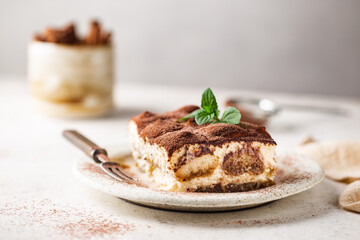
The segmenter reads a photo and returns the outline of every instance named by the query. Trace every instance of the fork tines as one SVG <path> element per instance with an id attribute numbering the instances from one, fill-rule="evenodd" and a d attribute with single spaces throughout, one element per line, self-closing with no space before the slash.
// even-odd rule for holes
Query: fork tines
<path id="1" fill-rule="evenodd" d="M 100 166 L 103 170 L 114 178 L 120 181 L 124 181 L 129 182 L 138 181 L 137 179 L 130 176 L 122 171 L 120 165 L 114 162 L 105 162 L 101 164 L 100 165 Z"/>

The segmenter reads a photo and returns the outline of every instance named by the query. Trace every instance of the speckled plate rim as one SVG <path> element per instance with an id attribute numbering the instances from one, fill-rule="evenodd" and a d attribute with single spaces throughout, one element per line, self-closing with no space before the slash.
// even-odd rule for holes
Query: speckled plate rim
<path id="1" fill-rule="evenodd" d="M 285 158 L 291 159 L 291 167 L 295 167 L 300 171 L 296 174 L 305 175 L 308 177 L 302 177 L 261 189 L 247 192 L 225 193 L 203 193 L 181 192 L 172 192 L 152 189 L 122 182 L 113 179 L 105 174 L 86 170 L 85 165 L 89 165 L 89 160 L 85 157 L 80 158 L 74 163 L 73 170 L 73 174 L 82 182 L 93 188 L 114 196 L 133 202 L 154 207 L 173 210 L 177 208 L 181 210 L 203 210 L 205 211 L 221 209 L 223 210 L 254 206 L 281 199 L 310 189 L 323 180 L 324 173 L 321 167 L 314 161 L 308 158 L 298 154 L 290 152 L 277 155 L 278 167 L 281 168 L 281 160 Z M 128 148 L 112 147 L 108 149 L 112 156 L 126 154 L 130 152 Z"/>

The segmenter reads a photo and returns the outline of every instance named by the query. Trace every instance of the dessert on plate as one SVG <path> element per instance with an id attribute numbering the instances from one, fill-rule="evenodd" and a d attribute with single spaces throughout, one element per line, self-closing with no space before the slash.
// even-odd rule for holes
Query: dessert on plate
<path id="1" fill-rule="evenodd" d="M 92 21 L 90 24 L 90 29 L 87 35 L 79 38 L 76 32 L 75 25 L 71 24 L 62 28 L 47 28 L 43 33 L 35 35 L 28 47 L 28 78 L 34 107 L 38 110 L 49 115 L 63 117 L 84 117 L 101 115 L 110 111 L 113 106 L 113 48 L 111 42 L 111 34 L 103 30 L 98 22 Z"/>
<path id="2" fill-rule="evenodd" d="M 230 192 L 249 191 L 273 185 L 276 173 L 275 149 L 276 144 L 264 127 L 240 121 L 241 116 L 238 110 L 231 108 L 226 109 L 220 120 L 215 97 L 208 88 L 203 95 L 201 107 L 191 105 L 183 107 L 174 111 L 159 114 L 146 111 L 132 118 L 129 123 L 128 133 L 131 143 L 133 154 L 139 168 L 146 172 L 150 179 L 156 184 L 157 188 L 164 190 L 177 191 L 204 192 Z"/>

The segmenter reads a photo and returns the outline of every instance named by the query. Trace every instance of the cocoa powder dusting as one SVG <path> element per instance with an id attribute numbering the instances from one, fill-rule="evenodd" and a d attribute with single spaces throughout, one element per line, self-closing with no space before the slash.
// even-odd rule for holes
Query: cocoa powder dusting
<path id="1" fill-rule="evenodd" d="M 250 123 L 242 122 L 237 125 L 219 123 L 213 124 L 206 124 L 198 126 L 193 118 L 183 122 L 177 121 L 200 107 L 197 106 L 189 105 L 174 111 L 161 114 L 152 113 L 147 111 L 134 117 L 131 120 L 137 125 L 139 136 L 153 144 L 155 143 L 165 148 L 170 156 L 179 148 L 187 144 L 220 145 L 227 142 L 236 141 L 244 141 L 246 142 L 257 141 L 270 144 L 277 144 L 263 126 L 255 125 Z"/>
<path id="2" fill-rule="evenodd" d="M 90 172 L 92 172 L 104 175 L 105 173 L 100 167 L 100 166 L 92 164 L 88 163 L 90 164 L 87 164 L 82 166 L 82 170 Z"/>
<path id="3" fill-rule="evenodd" d="M 48 199 L 44 199 L 40 201 L 25 199 L 20 206 L 12 202 L 5 203 L 3 206 L 0 206 L 0 214 L 4 220 L 6 220 L 16 229 L 25 229 L 33 231 L 33 235 L 36 236 L 41 232 L 41 236 L 49 235 L 49 239 L 55 239 L 60 236 L 69 238 L 84 239 L 104 237 L 108 237 L 114 235 L 122 235 L 135 230 L 135 225 L 119 219 L 115 216 L 106 214 L 99 213 L 86 209 L 81 209 L 65 206 L 59 206 Z M 17 218 L 17 221 L 12 220 Z M 0 230 L 3 228 L 0 225 Z"/>

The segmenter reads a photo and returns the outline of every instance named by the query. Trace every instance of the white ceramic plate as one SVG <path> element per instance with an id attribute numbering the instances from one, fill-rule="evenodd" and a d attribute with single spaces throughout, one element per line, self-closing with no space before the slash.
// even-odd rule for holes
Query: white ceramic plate
<path id="1" fill-rule="evenodd" d="M 323 171 L 319 165 L 311 159 L 292 153 L 280 154 L 276 157 L 278 165 L 276 184 L 272 186 L 254 191 L 231 193 L 202 193 L 180 192 L 173 192 L 157 190 L 146 187 L 142 187 L 115 180 L 107 175 L 97 166 L 85 157 L 76 161 L 74 165 L 74 175 L 86 184 L 105 193 L 118 197 L 127 201 L 146 206 L 164 209 L 182 211 L 191 211 L 208 212 L 232 210 L 252 207 L 283 198 L 302 192 L 311 188 L 321 181 L 324 177 Z M 109 148 L 110 152 L 117 153 L 110 156 L 119 159 L 117 156 L 128 156 L 126 161 L 131 164 L 135 161 L 128 155 L 130 150 L 116 151 L 117 148 Z"/>

